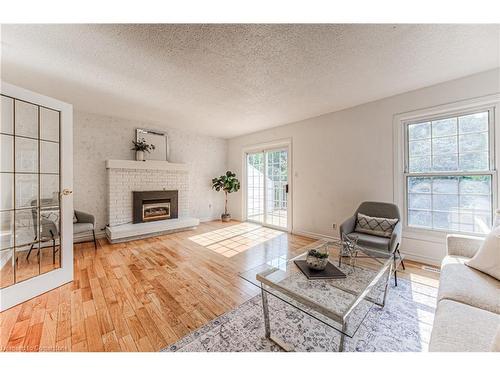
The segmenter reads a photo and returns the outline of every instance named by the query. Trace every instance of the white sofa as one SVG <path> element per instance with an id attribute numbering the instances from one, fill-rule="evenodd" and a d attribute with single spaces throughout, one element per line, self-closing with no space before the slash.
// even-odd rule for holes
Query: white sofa
<path id="1" fill-rule="evenodd" d="M 438 352 L 469 352 L 492 351 L 493 341 L 500 324 L 500 281 L 490 276 L 465 265 L 464 262 L 474 256 L 482 242 L 480 238 L 457 235 L 448 235 L 447 240 L 447 254 L 442 263 L 437 308 L 430 341 L 429 351 Z"/>

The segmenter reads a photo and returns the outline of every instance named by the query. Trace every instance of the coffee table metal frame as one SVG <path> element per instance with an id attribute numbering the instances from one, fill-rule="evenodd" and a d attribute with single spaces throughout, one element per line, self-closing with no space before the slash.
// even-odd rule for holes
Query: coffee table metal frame
<path id="1" fill-rule="evenodd" d="M 368 258 L 375 260 L 382 265 L 375 276 L 362 292 L 358 294 L 346 288 L 342 288 L 337 285 L 336 288 L 353 295 L 356 296 L 343 315 L 336 314 L 326 308 L 324 308 L 308 298 L 300 295 L 280 286 L 279 284 L 272 282 L 265 277 L 275 272 L 277 268 L 272 268 L 266 271 L 256 274 L 256 279 L 260 284 L 261 294 L 263 309 L 265 333 L 265 337 L 273 342 L 285 351 L 293 351 L 293 348 L 282 340 L 272 335 L 270 325 L 269 307 L 267 294 L 269 293 L 278 298 L 276 295 L 268 291 L 266 287 L 273 289 L 332 320 L 341 324 L 339 348 L 339 352 L 344 351 L 344 343 L 347 330 L 347 319 L 361 301 L 365 300 L 384 308 L 386 300 L 389 282 L 393 269 L 397 264 L 393 260 L 394 254 L 388 254 L 383 257 L 378 257 L 373 254 L 382 254 L 378 250 L 361 247 L 356 244 L 352 247 L 352 253 L 348 254 L 352 267 L 356 267 L 355 264 L 357 259 Z M 385 273 L 387 273 L 382 301 L 378 301 L 374 298 L 367 296 L 373 288 L 379 281 Z M 336 246 L 342 248 L 344 241 L 328 241 L 321 246 Z M 320 319 L 299 308 L 301 311 L 321 322 L 325 323 Z M 292 262 L 296 259 L 303 257 L 306 253 L 302 254 L 287 261 Z M 343 256 L 342 249 L 339 255 L 339 265 L 341 264 Z M 296 308 L 298 308 L 284 299 L 280 298 L 284 302 Z M 363 256 L 358 256 L 359 252 L 365 253 Z M 398 258 L 402 261 L 402 257 Z"/>

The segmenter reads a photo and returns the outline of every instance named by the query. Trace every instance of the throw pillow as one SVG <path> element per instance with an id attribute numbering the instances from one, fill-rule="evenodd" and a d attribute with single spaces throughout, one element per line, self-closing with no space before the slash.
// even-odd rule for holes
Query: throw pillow
<path id="1" fill-rule="evenodd" d="M 489 275 L 500 281 L 500 227 L 495 227 L 488 235 L 474 257 L 467 261 L 466 264 L 471 267 Z"/>
<path id="2" fill-rule="evenodd" d="M 386 237 L 390 238 L 394 229 L 399 219 L 394 219 L 373 217 L 358 213 L 357 218 L 355 230 L 357 232 L 370 234 L 378 236 Z"/>

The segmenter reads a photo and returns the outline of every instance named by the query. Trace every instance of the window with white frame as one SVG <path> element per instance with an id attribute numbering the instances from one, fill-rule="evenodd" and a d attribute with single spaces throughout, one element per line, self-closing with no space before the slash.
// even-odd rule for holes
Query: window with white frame
<path id="1" fill-rule="evenodd" d="M 494 157 L 492 127 L 493 109 L 486 109 L 462 113 L 455 113 L 444 116 L 405 123 L 405 172 L 406 216 L 407 226 L 427 229 L 471 233 L 485 233 L 490 230 L 492 223 Z"/>

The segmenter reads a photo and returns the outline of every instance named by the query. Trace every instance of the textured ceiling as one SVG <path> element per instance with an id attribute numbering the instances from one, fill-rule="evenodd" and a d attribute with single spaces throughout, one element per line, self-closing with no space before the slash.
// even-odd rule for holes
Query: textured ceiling
<path id="1" fill-rule="evenodd" d="M 73 103 L 75 109 L 156 123 L 169 127 L 183 128 L 206 134 L 228 138 L 329 112 L 497 67 L 500 59 L 500 25 L 194 25 L 95 25 L 1 25 L 2 80 Z"/>

